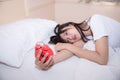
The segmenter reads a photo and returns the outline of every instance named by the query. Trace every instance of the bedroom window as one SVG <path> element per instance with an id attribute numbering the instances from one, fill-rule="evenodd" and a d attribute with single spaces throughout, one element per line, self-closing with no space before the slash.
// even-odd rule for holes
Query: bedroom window
<path id="1" fill-rule="evenodd" d="M 79 0 L 79 2 L 83 2 L 88 3 L 96 4 L 109 5 L 120 5 L 120 0 Z"/>

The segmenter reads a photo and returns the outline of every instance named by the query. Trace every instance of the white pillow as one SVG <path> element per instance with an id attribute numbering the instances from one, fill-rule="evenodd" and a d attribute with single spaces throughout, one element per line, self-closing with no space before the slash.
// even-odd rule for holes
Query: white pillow
<path id="1" fill-rule="evenodd" d="M 24 20 L 18 21 L 14 23 L 9 24 L 0 26 L 0 63 L 1 63 L 14 67 L 20 67 L 24 59 L 25 54 L 31 49 L 35 47 L 34 46 L 37 40 L 38 41 L 43 41 L 50 36 L 50 34 L 56 25 L 56 22 L 50 20 L 40 19 L 26 19 Z"/>
<path id="2" fill-rule="evenodd" d="M 42 19 L 42 20 L 41 19 L 36 19 L 34 22 L 32 20 L 33 26 L 29 26 L 29 29 L 32 34 L 32 37 L 33 37 L 33 42 L 35 42 L 33 44 L 35 44 L 37 41 L 42 41 L 44 42 L 47 43 L 49 40 L 51 35 L 52 36 L 54 34 L 54 31 L 53 32 L 54 28 L 58 24 L 55 21 L 52 21 L 52 20 L 46 20 L 46 19 Z M 33 27 L 34 26 L 34 27 Z"/>

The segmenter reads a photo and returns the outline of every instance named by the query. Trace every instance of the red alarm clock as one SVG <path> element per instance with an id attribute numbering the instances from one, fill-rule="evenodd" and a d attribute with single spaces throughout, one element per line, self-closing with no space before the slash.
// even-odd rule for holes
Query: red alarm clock
<path id="1" fill-rule="evenodd" d="M 42 54 L 40 56 L 39 60 L 41 60 L 44 56 L 47 52 L 48 53 L 48 57 L 47 55 L 45 62 L 49 59 L 50 56 L 53 56 L 53 51 L 52 50 L 48 45 L 41 42 L 37 42 L 35 46 L 35 58 L 37 56 L 40 50 L 42 50 Z"/>

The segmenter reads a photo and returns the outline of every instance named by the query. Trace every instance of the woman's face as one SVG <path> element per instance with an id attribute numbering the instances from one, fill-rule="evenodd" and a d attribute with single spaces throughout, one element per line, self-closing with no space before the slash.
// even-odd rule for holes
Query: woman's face
<path id="1" fill-rule="evenodd" d="M 70 25 L 66 27 L 61 30 L 66 30 L 66 31 L 60 34 L 60 37 L 67 42 L 72 43 L 73 43 L 81 39 L 81 37 L 79 33 L 76 28 L 72 25 Z"/>

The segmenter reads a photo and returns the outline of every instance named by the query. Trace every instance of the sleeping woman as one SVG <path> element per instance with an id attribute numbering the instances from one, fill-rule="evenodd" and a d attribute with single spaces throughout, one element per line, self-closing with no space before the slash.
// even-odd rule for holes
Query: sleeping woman
<path id="1" fill-rule="evenodd" d="M 35 63 L 39 68 L 43 70 L 47 70 L 52 66 L 57 63 L 65 60 L 73 56 L 76 56 L 80 58 L 84 58 L 99 64 L 102 65 L 107 65 L 108 61 L 109 50 L 108 46 L 109 47 L 115 48 L 120 47 L 120 37 L 119 33 L 120 29 L 120 23 L 112 19 L 102 15 L 94 15 L 80 23 L 70 22 L 65 23 L 63 24 L 59 24 L 55 27 L 54 31 L 55 35 L 50 37 L 50 43 L 54 43 L 55 45 L 55 49 L 57 53 L 55 56 L 51 56 L 48 61 L 44 63 L 45 60 L 48 55 L 47 53 L 41 61 L 39 61 L 40 54 L 41 56 L 41 50 L 36 58 Z M 84 49 L 83 47 L 86 42 L 88 41 L 90 40 L 94 41 L 95 47 L 95 51 Z"/>

